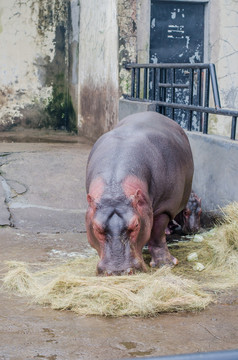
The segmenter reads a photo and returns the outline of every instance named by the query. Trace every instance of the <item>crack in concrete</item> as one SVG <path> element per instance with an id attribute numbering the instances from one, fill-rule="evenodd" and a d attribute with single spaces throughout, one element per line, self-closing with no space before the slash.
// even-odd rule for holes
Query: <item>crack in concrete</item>
<path id="1" fill-rule="evenodd" d="M 0 226 L 7 226 L 14 227 L 13 217 L 11 211 L 10 205 L 13 197 L 15 197 L 16 197 L 23 194 L 27 191 L 27 187 L 24 185 L 14 180 L 9 180 L 4 178 L 3 174 L 4 173 L 0 171 L 0 180 L 1 184 L 0 195 L 0 207 L 1 211 L 0 220 Z M 4 157 L 4 158 L 12 154 L 8 152 L 5 153 L 0 153 L 0 159 Z M 11 163 L 9 162 L 11 161 L 7 160 L 0 163 L 0 168 L 4 165 Z M 12 184 L 14 185 L 10 187 L 9 183 Z M 21 190 L 17 190 L 17 185 L 20 189 Z M 14 192 L 14 196 L 13 196 L 13 192 Z"/>
<path id="2" fill-rule="evenodd" d="M 1 176 L 2 187 L 5 194 L 5 203 L 8 204 L 11 200 L 12 198 L 11 193 L 11 189 L 6 180 Z"/>
<path id="3" fill-rule="evenodd" d="M 12 219 L 11 211 L 10 211 L 8 203 L 9 203 L 9 195 L 8 186 L 5 179 L 0 175 L 1 186 L 0 193 L 0 203 L 1 211 L 0 222 L 0 226 L 13 226 Z"/>

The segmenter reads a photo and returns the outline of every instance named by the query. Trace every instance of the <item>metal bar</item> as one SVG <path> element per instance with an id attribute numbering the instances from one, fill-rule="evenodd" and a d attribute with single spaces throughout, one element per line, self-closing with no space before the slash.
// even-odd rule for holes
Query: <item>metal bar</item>
<path id="1" fill-rule="evenodd" d="M 159 82 L 158 84 L 160 87 L 169 88 L 173 87 L 174 88 L 185 88 L 183 89 L 189 88 L 189 85 L 187 84 L 180 84 L 172 83 L 174 84 L 168 83 L 163 83 Z"/>
<path id="2" fill-rule="evenodd" d="M 233 349 L 235 350 L 216 351 L 212 352 L 203 352 L 195 353 L 174 355 L 154 357 L 144 357 L 139 359 L 144 360 L 237 360 L 238 358 L 238 349 Z M 130 358 L 130 360 L 136 360 L 136 358 Z"/>
<path id="3" fill-rule="evenodd" d="M 189 104 L 192 105 L 193 105 L 193 94 L 194 78 L 194 69 L 191 69 L 189 75 Z M 189 116 L 187 126 L 187 130 L 191 131 L 192 127 L 192 119 L 193 111 L 189 111 Z"/>
<path id="4" fill-rule="evenodd" d="M 131 97 L 134 97 L 135 93 L 135 68 L 132 69 L 131 80 Z"/>
<path id="5" fill-rule="evenodd" d="M 195 2 L 200 3 L 207 3 L 210 1 L 208 0 L 192 0 L 193 3 L 197 3 Z M 184 3 L 188 2 L 191 2 L 191 0 L 177 0 L 175 1 L 179 3 L 180 2 L 186 2 Z M 161 0 L 159 1 L 165 2 L 169 2 L 172 0 Z"/>
<path id="6" fill-rule="evenodd" d="M 234 116 L 232 118 L 231 134 L 231 139 L 234 140 L 235 140 L 236 136 L 236 132 L 237 118 L 238 117 Z"/>
<path id="7" fill-rule="evenodd" d="M 154 68 L 152 68 L 152 75 L 151 73 L 152 79 L 152 100 L 155 100 L 155 79 L 156 69 Z"/>
<path id="8" fill-rule="evenodd" d="M 140 98 L 140 68 L 137 68 L 136 71 L 136 97 L 139 98 Z"/>
<path id="9" fill-rule="evenodd" d="M 167 78 L 166 69 L 162 69 L 162 82 L 165 83 L 167 82 Z M 162 94 L 162 101 L 165 102 L 166 102 L 166 89 L 164 86 L 161 90 Z M 162 114 L 165 115 L 166 111 L 166 107 L 163 107 L 162 110 Z"/>
<path id="10" fill-rule="evenodd" d="M 198 92 L 198 103 L 200 107 L 202 104 L 202 70 L 200 69 L 198 69 L 198 79 L 197 77 L 198 82 L 197 86 Z M 201 133 L 202 129 L 202 113 L 199 112 L 198 114 L 199 124 L 199 130 Z"/>
<path id="11" fill-rule="evenodd" d="M 143 96 L 146 100 L 147 99 L 147 95 L 148 91 L 147 92 L 148 82 L 147 83 L 148 75 L 148 68 L 144 68 L 144 83 Z"/>
<path id="12" fill-rule="evenodd" d="M 152 68 L 171 68 L 190 69 L 191 68 L 195 69 L 199 68 L 204 69 L 208 69 L 210 68 L 210 64 L 208 63 L 193 63 L 195 64 L 187 63 L 161 63 L 151 64 L 153 63 L 145 64 L 129 63 L 124 65 L 126 69 L 139 68 L 145 68 L 143 67 Z"/>
<path id="13" fill-rule="evenodd" d="M 161 72 L 162 72 L 161 68 L 159 68 L 155 71 L 157 71 L 157 77 L 159 81 L 158 80 L 157 89 L 158 99 L 161 100 L 161 87 L 163 84 L 161 82 Z M 162 108 L 158 106 L 157 105 L 158 109 L 157 109 L 160 114 L 162 112 Z"/>
<path id="14" fill-rule="evenodd" d="M 214 64 L 210 64 L 209 70 L 210 70 L 211 79 L 213 91 L 213 94 L 215 106 L 217 108 L 221 108 L 220 98 L 219 93 L 217 79 L 215 66 Z"/>
<path id="15" fill-rule="evenodd" d="M 169 103 L 157 100 L 152 100 L 142 99 L 131 97 L 124 95 L 124 98 L 130 100 L 134 101 L 149 102 L 153 104 L 157 104 L 161 106 L 173 107 L 176 109 L 181 109 L 195 111 L 202 112 L 206 112 L 210 114 L 214 114 L 228 116 L 234 116 L 238 117 L 238 111 L 234 110 L 226 109 L 218 109 L 207 107 L 192 105 L 181 104 L 175 103 Z"/>
<path id="16" fill-rule="evenodd" d="M 173 68 L 171 68 L 171 103 L 174 103 L 175 101 L 175 90 L 174 86 L 173 86 L 175 82 L 175 78 L 176 74 L 175 73 L 175 69 Z M 174 119 L 174 108 L 172 108 L 172 119 Z"/>
<path id="17" fill-rule="evenodd" d="M 209 102 L 210 84 L 210 72 L 209 67 L 207 70 L 206 68 L 206 72 L 205 89 L 205 97 L 204 102 L 205 107 L 209 107 Z M 203 133 L 206 134 L 207 134 L 208 130 L 208 114 L 207 111 L 204 115 Z"/>
<path id="18" fill-rule="evenodd" d="M 199 119 L 199 130 L 207 134 L 208 130 L 208 122 L 209 114 L 223 115 L 232 117 L 231 135 L 231 139 L 235 141 L 238 112 L 237 110 L 221 109 L 219 93 L 216 72 L 214 64 L 205 64 L 201 63 L 189 64 L 160 64 L 126 64 L 125 68 L 131 70 L 131 97 L 127 95 L 123 95 L 127 100 L 148 101 L 155 104 L 160 113 L 165 113 L 166 108 L 172 108 L 172 118 L 174 118 L 174 110 L 177 109 L 186 110 L 190 112 L 187 127 L 190 131 L 192 127 L 192 117 L 193 111 L 196 111 Z M 189 105 L 175 103 L 175 88 L 189 89 Z M 176 84 L 175 75 L 176 77 L 176 69 L 184 69 L 189 70 L 189 84 Z M 194 87 L 194 70 L 196 70 L 197 78 L 197 101 L 199 105 L 193 105 Z M 143 99 L 140 98 L 140 69 L 144 68 L 144 78 Z M 209 107 L 210 91 L 210 79 L 211 81 L 215 107 L 213 108 Z M 171 88 L 171 103 L 166 102 L 167 89 Z M 167 82 L 168 69 L 171 69 L 171 78 Z M 152 88 L 148 89 L 148 81 L 150 80 L 152 84 Z M 159 75 L 159 81 L 157 82 L 157 75 Z"/>

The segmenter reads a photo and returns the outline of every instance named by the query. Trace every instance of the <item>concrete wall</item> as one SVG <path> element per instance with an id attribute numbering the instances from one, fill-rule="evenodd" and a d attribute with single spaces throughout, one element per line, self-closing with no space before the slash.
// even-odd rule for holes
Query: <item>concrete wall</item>
<path id="1" fill-rule="evenodd" d="M 80 0 L 80 28 L 79 59 L 79 108 L 78 112 L 79 122 L 79 131 L 88 137 L 95 139 L 108 130 L 118 121 L 118 38 L 117 15 L 117 0 L 100 0 L 100 7 L 97 0 Z"/>
<path id="2" fill-rule="evenodd" d="M 119 104 L 119 113 L 118 115 L 119 121 L 126 117 L 135 113 L 147 111 L 156 111 L 156 105 L 146 102 L 131 101 L 124 99 L 120 99 Z"/>
<path id="3" fill-rule="evenodd" d="M 193 132 L 187 132 L 193 153 L 195 169 L 193 183 L 193 189 L 202 199 L 202 207 L 204 211 L 219 211 L 219 207 L 222 207 L 233 201 L 238 201 L 238 169 L 237 165 L 238 153 L 238 142 L 229 140 L 219 136 L 209 135 L 203 135 Z"/>
<path id="4" fill-rule="evenodd" d="M 59 0 L 33 0 L 29 1 L 7 0 L 1 0 L 0 7 L 0 130 L 8 129 L 12 124 L 21 123 L 28 126 L 42 126 L 47 125 L 60 127 L 65 125 L 64 112 L 69 95 L 66 84 L 72 81 L 77 81 L 77 76 L 72 75 L 75 67 L 69 55 L 72 47 L 72 55 L 77 56 L 75 51 L 78 31 L 77 22 L 74 18 L 78 6 L 76 0 L 69 1 Z M 72 86 L 70 91 L 73 95 L 71 112 L 77 96 Z M 71 3 L 73 8 L 72 17 L 72 24 L 68 22 Z M 68 67 L 71 61 L 71 68 Z"/>
<path id="5" fill-rule="evenodd" d="M 208 37 L 209 41 L 208 46 L 208 61 L 215 63 L 218 77 L 218 81 L 221 99 L 221 103 L 222 107 L 229 108 L 238 109 L 238 40 L 238 2 L 235 0 L 210 0 L 208 9 L 209 27 L 209 32 Z M 230 122 L 226 119 L 213 116 L 211 121 L 210 132 L 215 134 L 226 135 L 230 134 Z"/>

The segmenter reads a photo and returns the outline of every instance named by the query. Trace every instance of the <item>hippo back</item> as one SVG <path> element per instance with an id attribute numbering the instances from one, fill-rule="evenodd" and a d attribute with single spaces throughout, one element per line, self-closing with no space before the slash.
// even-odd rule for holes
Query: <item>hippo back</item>
<path id="1" fill-rule="evenodd" d="M 102 177 L 107 185 L 113 182 L 117 184 L 121 183 L 130 175 L 137 177 L 146 184 L 151 201 L 154 213 L 167 212 L 172 218 L 185 207 L 191 191 L 191 187 L 193 172 L 193 162 L 192 155 L 188 139 L 185 133 L 179 125 L 172 120 L 162 115 L 155 112 L 145 112 L 131 115 L 122 120 L 113 130 L 101 136 L 95 144 L 90 154 L 88 162 L 86 186 L 88 192 L 91 181 L 97 177 Z"/>

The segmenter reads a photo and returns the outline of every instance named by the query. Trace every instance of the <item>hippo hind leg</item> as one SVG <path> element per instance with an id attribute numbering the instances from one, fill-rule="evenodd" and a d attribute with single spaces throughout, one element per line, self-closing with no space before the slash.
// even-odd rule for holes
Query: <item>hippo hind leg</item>
<path id="1" fill-rule="evenodd" d="M 167 246 L 166 237 L 165 233 L 168 226 L 170 220 L 168 214 L 160 214 L 155 216 L 151 233 L 151 237 L 148 245 L 151 256 L 151 264 L 150 262 L 151 267 L 161 267 L 165 265 L 169 265 L 172 266 L 177 265 L 178 261 L 176 258 L 171 255 L 169 251 Z"/>

